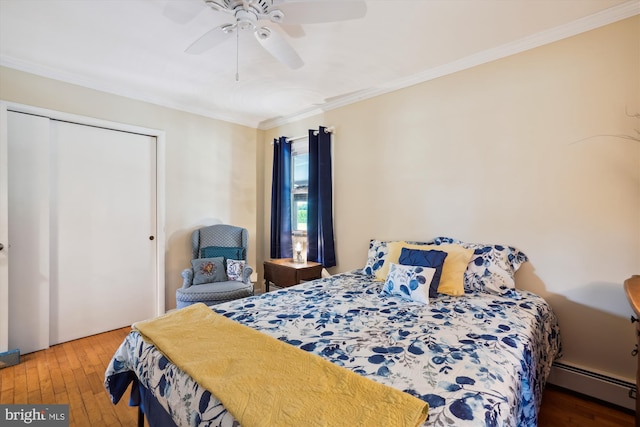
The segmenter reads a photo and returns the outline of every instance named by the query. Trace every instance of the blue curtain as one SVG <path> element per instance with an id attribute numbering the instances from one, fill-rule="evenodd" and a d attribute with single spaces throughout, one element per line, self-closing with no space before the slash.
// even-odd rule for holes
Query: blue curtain
<path id="1" fill-rule="evenodd" d="M 332 174 L 331 151 L 331 133 L 324 127 L 320 127 L 316 135 L 314 130 L 309 130 L 309 177 L 308 198 L 307 241 L 308 250 L 307 259 L 321 263 L 325 267 L 331 267 L 336 265 L 332 211 Z"/>
<path id="2" fill-rule="evenodd" d="M 274 140 L 272 183 L 271 214 L 271 233 L 270 258 L 291 258 L 293 253 L 292 248 L 291 211 L 291 145 L 285 136 L 278 139 Z"/>

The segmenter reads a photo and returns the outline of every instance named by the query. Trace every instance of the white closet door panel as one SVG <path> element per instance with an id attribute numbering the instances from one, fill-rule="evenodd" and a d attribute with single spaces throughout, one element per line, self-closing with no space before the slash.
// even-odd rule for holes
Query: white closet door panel
<path id="1" fill-rule="evenodd" d="M 8 119 L 6 107 L 0 103 L 0 245 L 4 246 L 0 248 L 0 352 L 4 352 L 8 350 L 9 319 L 8 314 L 9 305 L 8 296 L 8 260 L 7 251 L 3 248 L 8 246 L 9 242 L 8 237 L 8 175 L 7 171 L 8 163 L 7 159 L 8 149 L 8 140 L 7 125 Z"/>
<path id="2" fill-rule="evenodd" d="M 155 252 L 157 240 L 149 238 L 155 234 L 155 170 L 156 140 L 152 137 L 61 122 L 52 122 L 53 155 L 52 196 L 52 256 L 58 257 L 52 262 L 51 301 L 51 344 L 58 343 L 121 327 L 154 316 L 157 297 Z"/>
<path id="3" fill-rule="evenodd" d="M 20 113 L 8 112 L 8 212 L 9 226 L 8 233 L 11 246 L 4 249 L 8 253 L 9 275 L 9 329 L 8 338 L 9 348 L 18 348 L 24 354 L 49 347 L 49 318 L 50 314 L 49 295 L 49 279 L 50 271 L 49 250 L 50 246 L 49 233 L 49 119 Z"/>

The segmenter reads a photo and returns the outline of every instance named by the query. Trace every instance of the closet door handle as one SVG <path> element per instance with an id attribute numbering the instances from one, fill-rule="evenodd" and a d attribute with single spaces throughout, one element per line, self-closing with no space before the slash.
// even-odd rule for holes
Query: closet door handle
<path id="1" fill-rule="evenodd" d="M 4 249 L 4 246 L 1 242 L 0 245 L 0 251 Z"/>

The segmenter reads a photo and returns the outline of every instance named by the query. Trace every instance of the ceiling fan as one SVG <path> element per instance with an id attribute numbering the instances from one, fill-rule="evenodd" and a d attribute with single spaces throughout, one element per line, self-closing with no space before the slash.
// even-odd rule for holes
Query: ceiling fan
<path id="1" fill-rule="evenodd" d="M 242 31 L 251 31 L 265 50 L 278 60 L 292 69 L 297 69 L 305 65 L 299 55 L 279 32 L 263 24 L 263 22 L 278 24 L 288 34 L 293 37 L 303 36 L 304 32 L 300 24 L 308 24 L 332 22 L 361 18 L 365 16 L 367 10 L 365 1 L 329 1 L 243 0 L 203 0 L 206 6 L 215 11 L 230 15 L 229 22 L 211 29 L 187 47 L 186 52 L 192 54 L 200 54 L 214 47 Z M 168 1 L 163 14 L 176 22 L 186 23 L 195 17 L 201 9 L 192 7 L 196 3 L 190 2 L 191 6 L 185 8 L 187 2 Z"/>

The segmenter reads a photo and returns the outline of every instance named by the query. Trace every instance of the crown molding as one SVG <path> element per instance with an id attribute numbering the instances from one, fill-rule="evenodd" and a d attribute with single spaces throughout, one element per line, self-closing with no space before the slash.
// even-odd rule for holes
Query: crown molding
<path id="1" fill-rule="evenodd" d="M 561 26 L 550 29 L 495 48 L 489 49 L 431 69 L 374 87 L 337 97 L 329 102 L 304 109 L 289 115 L 276 117 L 261 121 L 256 118 L 240 114 L 225 114 L 207 109 L 195 108 L 190 105 L 172 101 L 141 91 L 129 89 L 102 81 L 59 70 L 0 54 L 0 66 L 6 67 L 48 78 L 168 108 L 262 130 L 267 130 L 387 93 L 418 84 L 464 70 L 570 37 L 640 14 L 640 0 L 630 0 L 619 5 Z"/>
<path id="2" fill-rule="evenodd" d="M 370 98 L 418 84 L 477 66 L 570 37 L 640 14 L 640 0 L 631 0 L 600 12 L 548 30 L 493 48 L 466 57 L 410 76 L 392 81 L 387 84 L 360 91 L 354 94 L 342 96 L 321 106 L 314 107 L 313 112 L 318 113 L 328 111 Z M 310 116 L 310 109 L 289 115 L 266 120 L 259 123 L 258 128 L 262 130 L 266 130 L 284 125 Z"/>
<path id="3" fill-rule="evenodd" d="M 0 54 L 0 65 L 5 67 L 83 87 L 135 100 L 152 104 L 158 106 L 194 114 L 214 119 L 249 127 L 256 128 L 258 120 L 239 115 L 220 114 L 219 112 L 206 109 L 195 108 L 192 106 L 171 101 L 139 91 L 126 89 L 118 85 L 110 84 L 104 81 L 89 78 L 76 74 L 67 72 Z"/>

